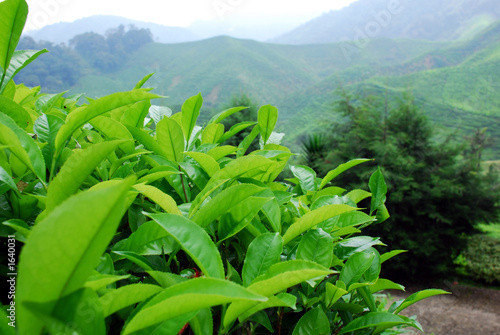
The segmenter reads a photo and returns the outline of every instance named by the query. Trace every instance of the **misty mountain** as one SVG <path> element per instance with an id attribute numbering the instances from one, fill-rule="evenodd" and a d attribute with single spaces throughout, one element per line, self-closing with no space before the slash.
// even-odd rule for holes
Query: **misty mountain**
<path id="1" fill-rule="evenodd" d="M 199 37 L 208 38 L 219 36 L 228 36 L 243 39 L 251 39 L 259 41 L 265 41 L 283 34 L 293 29 L 301 24 L 305 21 L 302 16 L 292 16 L 283 18 L 271 17 L 257 19 L 253 17 L 248 17 L 244 18 L 238 17 L 233 18 L 229 17 L 219 20 L 208 20 L 210 21 L 201 20 L 195 21 L 187 28 Z"/>
<path id="2" fill-rule="evenodd" d="M 359 0 L 340 10 L 330 11 L 271 41 L 284 44 L 317 44 L 356 40 L 361 44 L 362 39 L 385 38 L 404 38 L 434 40 L 452 40 L 470 37 L 482 30 L 500 17 L 500 2 L 496 0 Z"/>
<path id="3" fill-rule="evenodd" d="M 142 28 L 149 29 L 153 35 L 155 41 L 161 43 L 175 43 L 199 40 L 201 38 L 186 28 L 164 26 L 159 24 L 139 21 L 116 16 L 104 15 L 96 15 L 77 20 L 73 22 L 62 22 L 46 26 L 38 30 L 30 31 L 23 34 L 31 37 L 36 40 L 41 41 L 47 41 L 58 44 L 63 43 L 67 44 L 70 39 L 77 35 L 89 32 L 93 32 L 98 34 L 103 35 L 110 29 L 114 29 L 121 25 L 127 26 L 132 25 L 138 28 Z"/>
<path id="4" fill-rule="evenodd" d="M 500 139 L 500 96 L 494 93 L 500 91 L 500 23 L 495 23 L 472 39 L 454 42 L 401 39 L 379 39 L 367 41 L 362 50 L 347 57 L 342 51 L 344 43 L 301 45 L 284 45 L 222 37 L 218 37 L 189 43 L 171 44 L 149 43 L 135 51 L 121 70 L 108 74 L 95 71 L 80 78 L 71 89 L 71 93 L 84 92 L 93 97 L 130 89 L 146 73 L 157 72 L 146 84 L 155 88 L 156 93 L 170 97 L 161 103 L 178 110 L 183 101 L 201 91 L 205 101 L 204 108 L 211 110 L 221 110 L 230 100 L 232 96 L 245 92 L 259 104 L 273 104 L 280 109 L 280 129 L 286 133 L 288 141 L 293 141 L 306 133 L 312 133 L 324 124 L 323 120 L 331 120 L 331 106 L 337 96 L 335 92 L 340 85 L 353 94 L 372 94 L 397 99 L 405 92 L 410 92 L 434 122 L 438 125 L 456 130 L 460 134 L 470 134 L 479 127 L 488 127 L 490 135 L 496 139 Z M 500 152 L 497 150 L 486 155 L 491 158 L 499 158 Z"/>

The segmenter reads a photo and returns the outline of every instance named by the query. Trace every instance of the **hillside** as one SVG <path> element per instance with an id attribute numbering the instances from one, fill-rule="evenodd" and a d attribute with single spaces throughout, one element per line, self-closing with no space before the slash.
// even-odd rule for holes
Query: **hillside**
<path id="1" fill-rule="evenodd" d="M 201 92 L 204 96 L 208 107 L 214 107 L 227 102 L 232 95 L 241 91 L 248 92 L 259 101 L 276 105 L 286 97 L 301 92 L 334 73 L 363 64 L 372 67 L 403 63 L 422 53 L 436 48 L 436 43 L 421 41 L 392 41 L 388 40 L 373 42 L 367 45 L 365 52 L 350 59 L 345 58 L 338 44 L 302 46 L 291 46 L 262 43 L 250 40 L 241 40 L 228 37 L 218 37 L 201 41 L 178 44 L 149 44 L 137 51 L 123 69 L 111 75 L 94 74 L 84 77 L 74 86 L 73 90 L 87 93 L 91 96 L 98 96 L 112 91 L 124 89 L 147 73 L 157 72 L 149 83 L 159 93 L 170 97 L 168 101 L 173 105 L 179 104 L 195 92 Z M 386 50 L 393 50 L 390 54 Z"/>
<path id="2" fill-rule="evenodd" d="M 93 32 L 103 35 L 109 30 L 122 25 L 126 26 L 133 25 L 138 28 L 149 29 L 153 35 L 156 42 L 163 43 L 175 43 L 199 40 L 200 38 L 188 29 L 177 27 L 170 27 L 154 23 L 138 21 L 117 16 L 105 15 L 97 15 L 80 19 L 73 22 L 62 22 L 46 26 L 38 30 L 27 31 L 24 35 L 29 36 L 38 41 L 48 41 L 56 44 L 63 43 L 67 44 L 69 40 L 75 36 L 88 32 Z"/>
<path id="3" fill-rule="evenodd" d="M 358 0 L 349 6 L 337 11 L 331 11 L 271 41 L 276 43 L 291 44 L 316 44 L 367 39 L 368 38 L 403 38 L 433 40 L 451 40 L 470 37 L 496 20 L 500 18 L 500 3 L 496 0 L 421 0 L 417 1 L 409 0 Z"/>
<path id="4" fill-rule="evenodd" d="M 63 46 L 38 45 L 33 41 L 21 41 L 24 48 L 38 49 L 46 46 L 53 52 L 41 56 L 31 67 L 31 71 L 22 72 L 18 79 L 30 85 L 41 85 L 50 92 L 57 92 L 61 82 L 71 87 L 71 93 L 85 93 L 90 97 L 97 97 L 117 91 L 128 90 L 146 74 L 156 72 L 147 84 L 160 94 L 169 97 L 161 102 L 177 111 L 184 100 L 200 91 L 204 97 L 207 113 L 224 108 L 234 95 L 244 92 L 259 104 L 274 104 L 280 109 L 280 129 L 287 133 L 288 141 L 292 142 L 332 120 L 331 105 L 336 99 L 335 90 L 341 85 L 350 93 L 370 93 L 394 99 L 410 91 L 429 116 L 439 125 L 456 130 L 460 136 L 467 134 L 476 128 L 488 126 L 492 135 L 500 140 L 500 97 L 496 93 L 500 88 L 500 21 L 491 25 L 473 38 L 453 42 L 404 39 L 377 39 L 365 41 L 362 49 L 352 42 L 300 45 L 285 45 L 222 37 L 184 43 L 163 44 L 144 41 L 141 45 L 116 60 L 113 70 L 101 66 L 113 59 L 111 49 L 104 47 L 104 52 L 94 52 L 82 45 L 81 51 Z M 489 152 L 487 159 L 499 159 L 500 150 Z M 124 45 L 133 42 L 123 39 Z"/>
<path id="5" fill-rule="evenodd" d="M 490 136 L 500 140 L 500 97 L 497 93 L 500 89 L 500 23 L 496 23 L 475 38 L 470 40 L 446 45 L 397 65 L 376 67 L 364 66 L 350 68 L 330 76 L 317 83 L 305 91 L 285 98 L 281 103 L 288 107 L 287 118 L 281 126 L 296 133 L 299 138 L 302 127 L 294 127 L 305 123 L 312 125 L 306 131 L 311 132 L 315 129 L 311 120 L 315 117 L 325 121 L 332 119 L 331 104 L 336 98 L 332 93 L 340 83 L 349 92 L 374 94 L 379 96 L 398 97 L 404 92 L 411 92 L 418 103 L 434 122 L 462 136 L 480 127 L 488 127 Z M 498 157 L 498 150 L 488 151 L 487 157 Z"/>

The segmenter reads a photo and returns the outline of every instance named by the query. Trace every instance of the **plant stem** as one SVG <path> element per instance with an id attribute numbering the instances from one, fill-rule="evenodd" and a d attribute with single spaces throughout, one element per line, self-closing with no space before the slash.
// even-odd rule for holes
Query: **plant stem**
<path id="1" fill-rule="evenodd" d="M 280 307 L 279 310 L 278 327 L 278 335 L 281 335 L 282 321 L 283 317 L 284 309 Z"/>
<path id="2" fill-rule="evenodd" d="M 184 182 L 183 174 L 182 173 L 181 166 L 179 165 L 178 164 L 179 172 L 181 172 L 180 179 L 181 177 L 181 182 L 184 194 L 186 204 L 187 203 L 189 202 L 188 199 L 186 190 Z"/>

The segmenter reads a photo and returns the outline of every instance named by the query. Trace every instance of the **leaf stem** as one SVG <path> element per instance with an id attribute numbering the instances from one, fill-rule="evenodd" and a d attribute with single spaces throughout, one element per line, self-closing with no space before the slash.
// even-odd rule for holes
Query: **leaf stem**
<path id="1" fill-rule="evenodd" d="M 189 202 L 188 199 L 186 190 L 184 180 L 183 175 L 180 164 L 178 165 L 179 171 L 180 173 L 181 171 L 180 179 L 181 177 L 181 182 L 184 194 L 186 204 L 187 203 Z"/>

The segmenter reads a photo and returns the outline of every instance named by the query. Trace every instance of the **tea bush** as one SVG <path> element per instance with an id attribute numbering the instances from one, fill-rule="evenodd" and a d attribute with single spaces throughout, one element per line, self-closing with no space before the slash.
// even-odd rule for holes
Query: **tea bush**
<path id="1" fill-rule="evenodd" d="M 248 135 L 236 147 L 225 143 L 239 132 L 236 126 L 226 131 L 221 121 L 245 107 L 235 107 L 218 113 L 202 127 L 196 124 L 204 100 L 200 94 L 187 99 L 178 113 L 150 102 L 159 96 L 142 87 L 151 75 L 147 76 L 128 92 L 118 92 L 84 104 L 78 103 L 82 95 L 40 94 L 38 88 L 29 88 L 12 80 L 16 73 L 42 53 L 34 51 L 14 51 L 29 10 L 24 0 L 7 0 L 0 3 L 0 61 L 3 71 L 0 83 L 0 205 L 1 236 L 22 246 L 17 269 L 15 296 L 1 312 L 1 334 L 179 334 L 189 327 L 193 334 L 260 333 L 325 334 L 376 334 L 396 326 L 422 327 L 414 320 L 399 313 L 425 297 L 446 293 L 441 290 L 423 290 L 384 309 L 376 303 L 374 294 L 386 289 L 404 289 L 401 285 L 379 277 L 381 264 L 402 252 L 397 250 L 380 254 L 374 247 L 384 245 L 379 238 L 361 235 L 362 228 L 388 218 L 385 202 L 387 189 L 381 170 L 375 171 L 369 180 L 369 191 L 358 189 L 347 191 L 334 184 L 335 177 L 368 159 L 356 159 L 340 165 L 320 179 L 308 166 L 290 166 L 293 177 L 285 182 L 276 182 L 293 153 L 280 144 L 281 137 L 273 131 L 278 118 L 278 109 L 269 105 L 261 107 Z M 260 149 L 245 155 L 252 142 L 259 140 Z M 366 210 L 356 206 L 363 199 L 371 204 Z M 10 272 L 16 270 L 13 253 Z"/>

